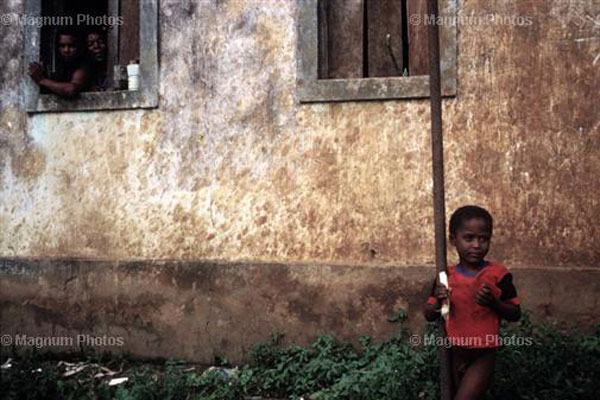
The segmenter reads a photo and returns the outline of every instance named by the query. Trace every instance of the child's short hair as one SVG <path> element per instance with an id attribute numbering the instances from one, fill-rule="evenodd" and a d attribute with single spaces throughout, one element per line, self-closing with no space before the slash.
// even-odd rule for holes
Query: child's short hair
<path id="1" fill-rule="evenodd" d="M 81 38 L 81 31 L 75 27 L 67 26 L 59 26 L 56 31 L 56 40 L 58 41 L 59 37 L 62 36 L 71 36 L 75 38 L 79 45 L 80 44 L 79 42 Z"/>
<path id="2" fill-rule="evenodd" d="M 480 218 L 484 220 L 489 227 L 491 235 L 493 228 L 493 219 L 490 213 L 485 209 L 481 207 L 473 205 L 468 205 L 459 208 L 453 213 L 450 219 L 449 228 L 450 234 L 455 236 L 458 229 L 464 222 L 470 219 L 475 218 Z"/>
<path id="3" fill-rule="evenodd" d="M 83 52 L 83 44 L 81 34 L 81 30 L 75 27 L 67 26 L 61 26 L 56 30 L 55 41 L 55 45 L 58 45 L 61 36 L 69 36 L 73 37 L 76 46 L 79 52 Z"/>

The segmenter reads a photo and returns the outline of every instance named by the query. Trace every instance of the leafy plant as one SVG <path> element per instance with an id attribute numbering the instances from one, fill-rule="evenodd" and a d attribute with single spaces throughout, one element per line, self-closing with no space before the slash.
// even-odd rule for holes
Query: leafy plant
<path id="1" fill-rule="evenodd" d="M 119 375 L 130 379 L 119 386 L 108 386 L 107 380 L 94 378 L 95 371 L 91 368 L 71 377 L 65 377 L 55 361 L 34 352 L 16 358 L 11 368 L 3 370 L 0 376 L 0 399 L 93 399 L 152 400 L 156 399 L 239 400 L 259 396 L 265 398 L 331 400 L 374 400 L 439 399 L 437 347 L 432 345 L 414 346 L 407 339 L 408 332 L 402 325 L 397 335 L 386 342 L 376 343 L 366 336 L 359 339 L 360 346 L 356 347 L 327 335 L 319 336 L 310 347 L 281 346 L 281 335 L 274 335 L 269 341 L 254 346 L 248 365 L 232 368 L 226 358 L 215 359 L 216 366 L 204 371 L 196 366 L 192 371 L 189 364 L 170 360 L 161 365 L 134 362 L 122 357 L 94 356 L 86 361 L 108 365 L 123 372 Z M 561 400 L 593 400 L 600 392 L 600 325 L 592 333 L 584 334 L 574 329 L 561 331 L 554 325 L 533 323 L 526 313 L 520 323 L 501 326 L 501 337 L 515 341 L 500 350 L 493 384 L 486 399 Z M 429 324 L 425 336 L 436 335 L 436 325 Z M 400 312 L 395 320 L 401 321 L 406 315 Z"/>

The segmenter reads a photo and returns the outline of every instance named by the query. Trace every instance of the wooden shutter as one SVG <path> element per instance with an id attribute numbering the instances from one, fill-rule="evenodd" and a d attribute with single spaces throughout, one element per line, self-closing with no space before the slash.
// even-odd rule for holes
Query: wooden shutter
<path id="1" fill-rule="evenodd" d="M 428 31 L 424 21 L 426 13 L 426 1 L 422 0 L 319 0 L 318 6 L 319 68 L 318 75 L 320 79 L 329 78 L 347 79 L 352 78 L 401 76 L 406 73 L 411 76 L 428 74 Z M 414 13 L 420 16 L 418 25 L 411 17 Z"/>
<path id="2" fill-rule="evenodd" d="M 367 26 L 366 33 L 368 68 L 366 76 L 375 77 L 397 76 L 402 75 L 403 63 L 402 13 L 402 0 L 365 0 Z M 386 38 L 389 34 L 389 40 Z"/>
<path id="3" fill-rule="evenodd" d="M 327 19 L 326 23 L 327 41 L 327 78 L 361 78 L 363 74 L 363 0 L 327 0 L 326 9 Z"/>
<path id="4" fill-rule="evenodd" d="M 120 0 L 120 15 L 124 24 L 119 26 L 119 45 L 118 54 L 119 64 L 124 65 L 135 59 L 139 59 L 140 50 L 139 47 L 139 27 L 140 22 L 139 9 L 140 7 L 139 0 Z"/>
<path id="5" fill-rule="evenodd" d="M 427 10 L 426 0 L 408 0 L 408 21 L 411 21 L 411 15 L 415 14 L 420 16 L 420 19 L 412 18 L 413 23 L 408 24 L 409 54 L 409 70 L 411 76 L 420 75 L 429 75 L 428 28 L 424 21 Z M 421 22 L 418 24 L 414 23 L 415 19 Z"/>

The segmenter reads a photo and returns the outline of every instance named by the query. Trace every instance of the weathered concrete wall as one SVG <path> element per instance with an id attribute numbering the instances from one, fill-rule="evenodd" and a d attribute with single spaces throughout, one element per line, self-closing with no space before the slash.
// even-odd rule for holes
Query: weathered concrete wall
<path id="1" fill-rule="evenodd" d="M 1 262 L 0 269 L 4 278 L 0 280 L 2 333 L 11 337 L 18 351 L 28 347 L 17 342 L 22 336 L 72 338 L 73 346 L 48 346 L 43 350 L 64 351 L 126 351 L 134 356 L 153 357 L 175 357 L 209 363 L 217 356 L 227 355 L 231 361 L 242 361 L 256 343 L 264 341 L 273 333 L 281 333 L 285 342 L 306 344 L 320 334 L 335 334 L 340 340 L 357 341 L 363 334 L 383 339 L 392 337 L 401 327 L 391 322 L 401 308 L 409 314 L 406 323 L 416 330 L 423 329 L 422 306 L 431 284 L 433 267 L 398 267 L 330 266 L 302 264 L 163 262 L 19 261 Z M 546 270 L 516 269 L 515 280 L 528 289 L 519 295 L 529 310 L 550 320 L 584 324 L 597 321 L 598 293 L 600 289 L 600 270 L 555 269 L 550 275 Z M 102 338 L 90 345 L 86 340 L 77 340 L 78 336 Z"/>
<path id="2" fill-rule="evenodd" d="M 269 263 L 285 264 L 284 270 L 315 280 L 337 296 L 352 296 L 351 290 L 311 265 L 361 266 L 356 285 L 389 278 L 383 267 L 432 266 L 433 256 L 428 100 L 420 100 L 300 105 L 295 94 L 296 62 L 295 1 L 160 1 L 160 108 L 153 110 L 65 113 L 26 115 L 20 105 L 19 83 L 23 73 L 23 28 L 17 25 L 1 26 L 0 79 L 0 257 L 7 259 L 83 259 L 112 261 L 121 260 L 221 260 L 211 270 L 222 268 L 223 279 L 237 280 L 237 262 L 250 262 L 254 269 Z M 491 24 L 461 24 L 458 31 L 458 96 L 443 102 L 448 211 L 469 202 L 489 207 L 497 222 L 491 257 L 517 268 L 540 267 L 547 282 L 533 273 L 521 290 L 534 292 L 563 274 L 557 267 L 597 269 L 600 241 L 595 222 L 599 219 L 600 133 L 597 102 L 600 46 L 599 1 L 523 2 L 458 1 L 459 13 L 466 16 L 523 16 L 531 19 L 531 25 Z M 38 277 L 31 284 L 2 274 L 3 326 L 29 326 L 34 306 L 47 315 L 61 311 L 62 285 L 54 289 L 39 272 L 30 272 Z M 146 304 L 156 322 L 169 317 L 170 307 L 185 303 L 173 293 L 147 302 L 144 297 L 156 290 L 141 274 L 130 304 Z M 95 289 L 90 277 L 76 284 L 82 300 L 63 323 L 91 314 L 104 292 Z M 254 290 L 280 290 L 276 276 L 265 273 L 252 283 Z M 372 329 L 334 327 L 343 334 L 388 332 L 384 320 Z M 423 292 L 423 280 L 416 279 L 394 304 L 408 303 L 411 294 Z M 22 13 L 22 0 L 3 2 L 1 13 Z M 274 328 L 287 324 L 285 309 L 268 321 Z M 553 297 L 547 308 L 561 315 L 559 297 Z M 108 282 L 119 282 L 117 272 L 96 275 Z M 36 305 L 40 289 L 52 299 Z M 585 318 L 594 320 L 599 315 L 586 307 Z M 321 319 L 335 316 L 323 306 Z M 12 311 L 28 312 L 21 322 Z M 377 314 L 382 305 L 373 305 L 369 310 Z M 16 307 L 27 300 L 28 309 Z M 191 354 L 180 348 L 176 354 Z"/>

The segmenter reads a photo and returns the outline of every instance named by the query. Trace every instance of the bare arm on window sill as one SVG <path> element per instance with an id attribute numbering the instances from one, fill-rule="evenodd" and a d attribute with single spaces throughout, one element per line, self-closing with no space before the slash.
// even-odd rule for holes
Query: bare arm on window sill
<path id="1" fill-rule="evenodd" d="M 62 97 L 69 98 L 75 97 L 84 89 L 89 78 L 88 72 L 83 68 L 76 69 L 73 74 L 70 82 L 61 82 L 49 79 L 44 77 L 41 66 L 37 63 L 34 62 L 29 65 L 29 74 L 37 85 L 41 88 L 43 87 Z"/>

